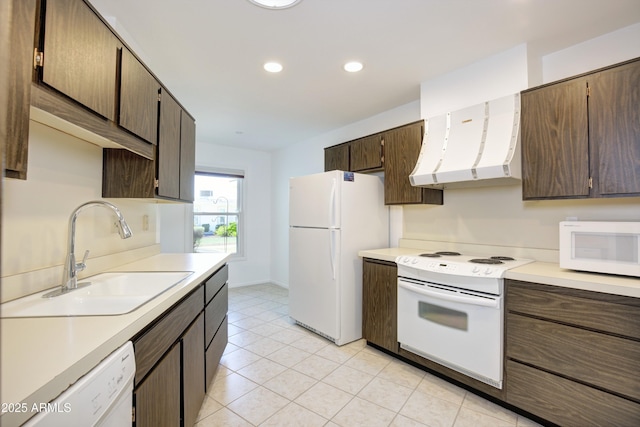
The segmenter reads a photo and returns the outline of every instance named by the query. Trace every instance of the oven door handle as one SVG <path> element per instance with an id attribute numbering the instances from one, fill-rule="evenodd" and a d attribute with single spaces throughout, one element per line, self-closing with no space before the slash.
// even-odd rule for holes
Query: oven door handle
<path id="1" fill-rule="evenodd" d="M 488 298 L 469 296 L 462 296 L 457 293 L 444 293 L 416 286 L 398 279 L 398 285 L 412 292 L 418 293 L 427 296 L 443 300 L 465 304 L 489 307 L 492 308 L 500 308 L 500 297 Z"/>

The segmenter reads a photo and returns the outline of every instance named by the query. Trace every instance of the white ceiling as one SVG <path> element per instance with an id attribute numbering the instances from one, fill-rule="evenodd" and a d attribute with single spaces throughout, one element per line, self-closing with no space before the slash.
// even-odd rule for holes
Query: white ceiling
<path id="1" fill-rule="evenodd" d="M 197 142 L 225 145 L 269 151 L 287 146 L 419 99 L 420 83 L 442 74 L 525 42 L 533 49 L 543 55 L 635 23 L 640 22 L 640 0 L 304 0 L 293 8 L 277 11 L 258 7 L 245 0 L 89 0 L 115 27 L 150 68 L 197 120 Z M 353 59 L 363 62 L 365 69 L 356 75 L 342 71 L 342 64 Z M 281 61 L 285 70 L 277 75 L 264 72 L 261 65 L 268 60 Z"/>

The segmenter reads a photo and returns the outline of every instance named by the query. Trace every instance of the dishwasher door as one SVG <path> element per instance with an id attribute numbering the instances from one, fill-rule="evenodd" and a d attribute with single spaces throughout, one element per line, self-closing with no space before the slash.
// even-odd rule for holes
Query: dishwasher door
<path id="1" fill-rule="evenodd" d="M 135 362 L 133 345 L 130 341 L 112 353 L 98 365 L 72 385 L 53 401 L 41 406 L 39 413 L 28 421 L 24 426 L 53 427 L 95 426 L 108 427 L 118 427 L 132 425 L 132 407 L 133 381 L 135 373 Z"/>

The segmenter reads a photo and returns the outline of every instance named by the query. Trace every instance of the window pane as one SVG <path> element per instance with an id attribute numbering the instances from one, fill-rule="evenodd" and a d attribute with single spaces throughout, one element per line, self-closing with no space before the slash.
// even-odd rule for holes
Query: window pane
<path id="1" fill-rule="evenodd" d="M 238 177 L 225 176 L 205 175 L 195 174 L 195 189 L 194 212 L 219 212 L 223 213 L 230 212 L 239 212 L 238 196 L 242 178 Z"/>
<path id="2" fill-rule="evenodd" d="M 206 174 L 196 172 L 194 184 L 195 189 L 194 212 L 194 252 L 241 253 L 238 236 L 241 229 L 242 211 L 242 176 L 237 176 Z"/>
<path id="3" fill-rule="evenodd" d="M 238 215 L 232 215 L 227 216 L 223 215 L 213 216 L 202 215 L 194 215 L 194 221 L 200 221 L 202 225 L 194 225 L 194 251 L 199 253 L 203 252 L 212 253 L 237 253 L 238 229 Z"/>

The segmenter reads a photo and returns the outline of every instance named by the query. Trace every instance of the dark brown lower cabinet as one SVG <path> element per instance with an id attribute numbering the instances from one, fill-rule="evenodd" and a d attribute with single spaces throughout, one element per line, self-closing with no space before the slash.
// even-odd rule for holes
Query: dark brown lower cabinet
<path id="1" fill-rule="evenodd" d="M 413 363 L 466 385 L 472 388 L 498 399 L 503 399 L 503 391 L 481 382 L 444 366 L 403 349 L 399 348 L 397 333 L 397 265 L 393 262 L 364 258 L 363 263 L 363 337 L 368 343 L 384 349 L 402 359 Z"/>
<path id="2" fill-rule="evenodd" d="M 228 342 L 228 318 L 225 316 L 224 320 L 216 332 L 212 340 L 207 347 L 205 354 L 205 358 L 206 390 L 208 391 L 210 388 L 219 364 L 220 360 Z"/>
<path id="3" fill-rule="evenodd" d="M 510 360 L 507 363 L 507 374 L 509 378 L 509 387 L 507 393 L 508 403 L 563 426 L 585 427 L 590 426 L 626 426 L 630 427 L 640 425 L 640 411 L 638 403 L 619 397 L 615 395 L 530 366 Z"/>
<path id="4" fill-rule="evenodd" d="M 135 423 L 136 427 L 180 426 L 180 365 L 181 353 L 180 344 L 176 344 L 156 366 L 140 385 L 136 387 L 134 394 L 135 406 Z"/>
<path id="5" fill-rule="evenodd" d="M 636 298 L 506 279 L 505 328 L 505 370 L 503 388 L 497 389 L 398 347 L 397 336 L 397 268 L 395 263 L 365 258 L 363 262 L 363 336 L 367 342 L 390 352 L 403 360 L 411 362 L 525 412 L 541 421 L 569 427 L 608 426 L 640 426 L 640 298 Z"/>
<path id="6" fill-rule="evenodd" d="M 398 353 L 397 324 L 397 267 L 395 263 L 375 260 L 365 258 L 363 262 L 363 337 L 369 342 L 377 345 L 394 353 Z"/>
<path id="7" fill-rule="evenodd" d="M 195 425 L 199 411 L 205 398 L 205 376 L 204 343 L 203 339 L 205 322 L 203 313 L 201 313 L 198 318 L 184 335 L 181 341 L 182 347 L 182 362 L 181 366 L 182 372 L 183 402 L 183 426 L 191 426 Z"/>
<path id="8" fill-rule="evenodd" d="M 532 283 L 506 280 L 506 399 L 508 403 L 549 421 L 564 426 L 640 426 L 640 299 Z"/>
<path id="9" fill-rule="evenodd" d="M 227 342 L 226 312 L 227 308 L 227 266 L 225 265 L 216 272 L 187 296 L 168 310 L 148 327 L 133 338 L 136 361 L 136 372 L 134 384 L 134 411 L 133 422 L 136 427 L 145 426 L 190 427 L 195 425 L 200 408 L 205 398 L 206 386 L 215 372 Z M 207 332 L 213 327 L 214 334 Z"/>
<path id="10" fill-rule="evenodd" d="M 228 303 L 228 266 L 226 265 L 221 268 L 209 279 L 205 283 L 205 328 L 204 335 L 205 357 L 205 384 L 207 390 L 213 379 L 223 353 L 228 341 L 228 323 L 227 319 Z"/>

